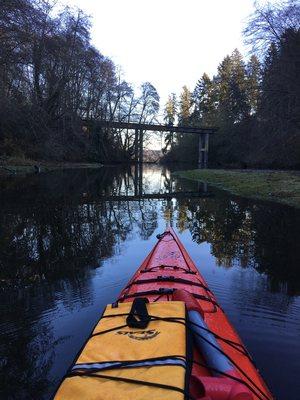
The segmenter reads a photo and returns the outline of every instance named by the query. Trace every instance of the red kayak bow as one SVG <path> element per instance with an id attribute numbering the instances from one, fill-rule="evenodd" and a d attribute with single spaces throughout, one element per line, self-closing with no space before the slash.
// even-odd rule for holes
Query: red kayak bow
<path id="1" fill-rule="evenodd" d="M 258 372 L 249 354 L 216 299 L 172 229 L 158 236 L 158 242 L 124 289 L 115 303 L 107 305 L 102 315 L 61 383 L 55 396 L 55 400 L 143 400 L 147 399 L 164 400 L 272 400 L 273 397 Z"/>
<path id="2" fill-rule="evenodd" d="M 128 284 L 122 291 L 118 299 L 118 303 L 131 302 L 138 298 L 146 298 L 150 303 L 164 301 L 184 301 L 187 308 L 189 327 L 193 337 L 193 359 L 190 380 L 190 396 L 195 399 L 226 400 L 271 400 L 273 397 L 267 387 L 255 366 L 251 357 L 219 304 L 172 228 L 167 231 L 158 236 L 158 241 Z"/>

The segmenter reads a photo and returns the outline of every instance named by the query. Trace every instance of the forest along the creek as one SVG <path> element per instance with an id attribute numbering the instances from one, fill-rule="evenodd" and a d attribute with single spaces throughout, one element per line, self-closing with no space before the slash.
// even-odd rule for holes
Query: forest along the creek
<path id="1" fill-rule="evenodd" d="M 278 399 L 299 398 L 300 384 L 298 374 L 300 367 L 300 295 L 299 248 L 295 240 L 299 235 L 299 210 L 286 206 L 240 198 L 198 183 L 173 177 L 168 169 L 146 166 L 142 168 L 131 167 L 127 169 L 105 168 L 98 170 L 73 170 L 38 175 L 25 178 L 18 177 L 1 180 L 0 239 L 1 256 L 0 261 L 0 305 L 1 399 L 49 399 L 75 355 L 100 315 L 104 306 L 114 300 L 156 241 L 156 235 L 169 226 L 173 226 L 250 351 L 263 375 Z"/>

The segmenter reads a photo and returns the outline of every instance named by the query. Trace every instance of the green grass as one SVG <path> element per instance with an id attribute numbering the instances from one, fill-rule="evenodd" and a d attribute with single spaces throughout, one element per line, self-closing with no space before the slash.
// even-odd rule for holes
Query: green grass
<path id="1" fill-rule="evenodd" d="M 246 197 L 266 200 L 270 200 L 290 205 L 295 207 L 300 208 L 300 172 L 292 171 L 277 171 L 243 170 L 190 170 L 186 171 L 179 171 L 175 173 L 181 177 L 194 180 L 198 180 L 228 191 L 234 194 Z"/>

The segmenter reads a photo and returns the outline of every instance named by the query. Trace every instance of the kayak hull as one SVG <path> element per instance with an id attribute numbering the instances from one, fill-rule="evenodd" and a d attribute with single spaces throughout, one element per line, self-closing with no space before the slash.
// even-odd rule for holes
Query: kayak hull
<path id="1" fill-rule="evenodd" d="M 236 396 L 228 394 L 218 398 L 218 389 L 212 394 L 218 382 L 224 387 L 228 385 L 232 387 L 227 390 L 237 390 L 232 383 L 232 379 L 226 377 L 226 370 L 223 371 L 222 377 L 208 365 L 202 352 L 194 344 L 194 359 L 200 361 L 193 364 L 192 377 L 195 386 L 198 380 L 206 385 L 206 391 L 210 393 L 209 399 L 260 399 L 269 400 L 273 398 L 270 392 L 255 366 L 243 343 L 210 289 L 172 228 L 158 236 L 158 242 L 120 294 L 117 302 L 130 302 L 139 297 L 147 298 L 151 302 L 182 300 L 178 297 L 186 294 L 192 298 L 190 308 L 198 314 L 203 323 L 202 332 L 206 330 L 215 337 L 209 341 L 214 340 L 215 346 L 220 349 L 213 349 L 213 357 L 217 357 L 216 353 L 230 360 L 227 373 L 246 383 L 248 387 L 248 393 L 252 393 L 252 398 L 245 395 Z M 235 381 L 236 385 L 242 385 Z"/>

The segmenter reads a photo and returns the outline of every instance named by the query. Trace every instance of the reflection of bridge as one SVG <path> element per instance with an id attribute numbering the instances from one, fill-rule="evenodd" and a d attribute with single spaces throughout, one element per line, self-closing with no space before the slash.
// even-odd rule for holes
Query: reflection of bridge
<path id="1" fill-rule="evenodd" d="M 154 199 L 159 200 L 165 199 L 166 200 L 170 200 L 174 198 L 178 199 L 183 198 L 193 197 L 194 198 L 204 198 L 209 197 L 212 195 L 208 192 L 191 192 L 187 191 L 189 192 L 182 192 L 160 193 L 156 193 L 136 195 L 115 195 L 103 196 L 99 197 L 100 200 L 107 201 L 133 201 Z"/>
<path id="2" fill-rule="evenodd" d="M 186 134 L 199 134 L 199 148 L 198 163 L 200 167 L 207 168 L 208 158 L 209 135 L 214 133 L 219 129 L 216 127 L 205 127 L 183 126 L 164 125 L 158 124 L 136 123 L 132 123 L 97 120 L 83 120 L 85 125 L 95 130 L 110 129 L 108 128 L 134 130 L 135 132 L 135 140 L 134 144 L 135 150 L 135 161 L 139 163 L 143 163 L 143 145 L 144 133 L 145 131 L 168 132 Z"/>
<path id="3" fill-rule="evenodd" d="M 206 183 L 195 183 L 196 187 L 190 191 L 179 191 L 174 188 L 174 181 L 172 178 L 168 178 L 163 174 L 159 176 L 166 177 L 163 189 L 160 184 L 156 190 L 149 193 L 145 192 L 145 180 L 147 173 L 148 167 L 145 174 L 143 172 L 143 164 L 139 163 L 134 165 L 131 169 L 130 177 L 132 178 L 132 184 L 128 184 L 127 190 L 123 191 L 119 191 L 115 194 L 111 194 L 110 192 L 98 195 L 98 199 L 102 201 L 127 201 L 152 200 L 165 200 L 193 198 L 205 198 L 213 196 L 208 192 Z M 157 168 L 152 167 L 154 171 Z"/>

